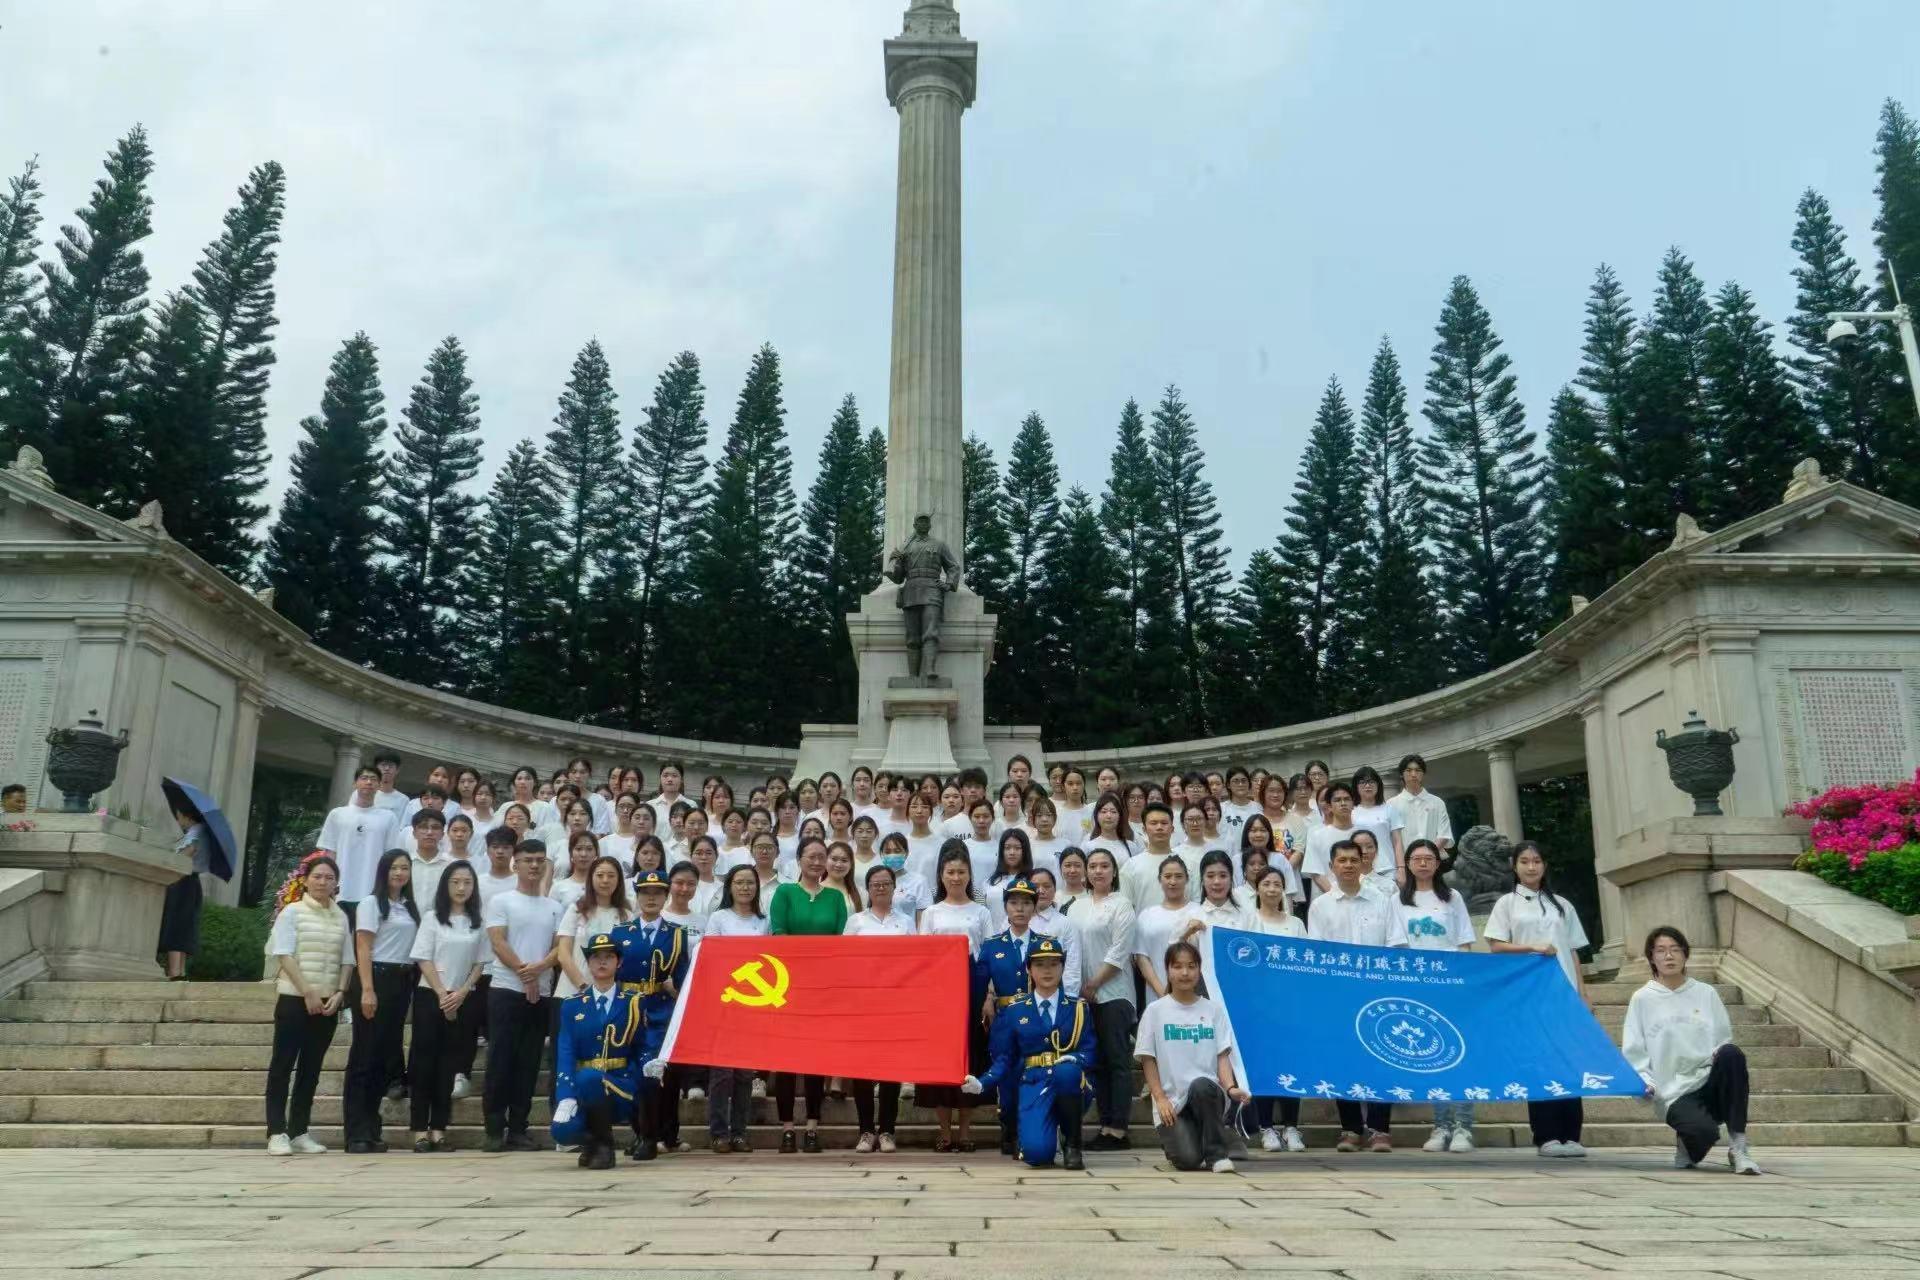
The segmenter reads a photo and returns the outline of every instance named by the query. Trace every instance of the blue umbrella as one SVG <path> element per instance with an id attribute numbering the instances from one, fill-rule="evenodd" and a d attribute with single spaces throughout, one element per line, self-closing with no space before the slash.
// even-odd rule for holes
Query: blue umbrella
<path id="1" fill-rule="evenodd" d="M 236 844 L 232 828 L 216 802 L 207 794 L 191 784 L 172 777 L 163 777 L 161 786 L 170 804 L 176 811 L 184 811 L 197 816 L 206 829 L 212 845 L 211 871 L 224 881 L 231 880 L 235 863 Z"/>

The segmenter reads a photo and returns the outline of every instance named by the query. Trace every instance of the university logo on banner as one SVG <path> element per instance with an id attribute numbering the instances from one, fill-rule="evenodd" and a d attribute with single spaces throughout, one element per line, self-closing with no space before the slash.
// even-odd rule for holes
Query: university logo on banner
<path id="1" fill-rule="evenodd" d="M 1641 1096 L 1645 1086 L 1576 994 L 1554 957 L 1370 947 L 1264 935 L 1215 927 L 1204 953 L 1209 989 L 1224 1007 L 1232 1029 L 1236 1070 L 1256 1095 L 1396 1102 L 1521 1101 L 1593 1095 Z"/>

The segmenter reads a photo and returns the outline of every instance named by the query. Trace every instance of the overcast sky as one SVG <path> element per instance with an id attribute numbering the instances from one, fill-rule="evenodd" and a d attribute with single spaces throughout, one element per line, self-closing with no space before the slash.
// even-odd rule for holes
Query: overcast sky
<path id="1" fill-rule="evenodd" d="M 1268 0 L 959 0 L 964 32 L 979 41 L 980 98 L 966 117 L 966 424 L 1002 457 L 1023 414 L 1037 410 L 1052 427 L 1066 482 L 1100 490 L 1120 405 L 1178 382 L 1197 417 L 1237 567 L 1275 536 L 1309 420 L 1330 374 L 1357 396 L 1376 342 L 1392 338 L 1420 401 L 1437 310 L 1452 275 L 1470 274 L 1508 346 L 1533 425 L 1577 363 L 1582 301 L 1596 263 L 1612 262 L 1643 310 L 1661 252 L 1679 243 L 1710 284 L 1738 278 L 1776 323 L 1791 309 L 1793 204 L 1809 184 L 1829 196 L 1860 258 L 1870 259 L 1875 114 L 1889 94 L 1920 110 L 1920 5 L 1910 0 L 1587 4 Z M 251 165 L 277 158 L 289 171 L 271 424 L 276 497 L 300 417 L 315 411 L 329 358 L 356 328 L 378 343 L 392 417 L 439 339 L 456 333 L 469 350 L 491 468 L 517 438 L 544 435 L 574 353 L 591 336 L 607 346 L 630 422 L 674 352 L 692 347 L 704 361 L 716 448 L 750 354 L 764 340 L 780 349 L 800 496 L 833 408 L 851 391 L 868 423 L 885 423 L 896 117 L 885 102 L 880 41 L 899 30 L 904 0 L 663 0 L 569 3 L 0 2 L 0 171 L 40 155 L 50 231 L 82 203 L 114 138 L 143 121 L 156 151 L 155 233 L 145 247 L 158 294 L 183 282 Z"/>

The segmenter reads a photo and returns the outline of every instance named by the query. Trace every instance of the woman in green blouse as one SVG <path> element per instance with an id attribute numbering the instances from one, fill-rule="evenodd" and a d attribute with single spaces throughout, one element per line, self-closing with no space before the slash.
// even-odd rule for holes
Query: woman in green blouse
<path id="1" fill-rule="evenodd" d="M 775 935 L 838 936 L 843 932 L 848 918 L 847 897 L 838 889 L 826 884 L 826 841 L 810 836 L 801 840 L 796 854 L 798 881 L 778 885 L 769 905 L 770 932 Z M 782 1127 L 780 1151 L 787 1154 L 797 1150 L 794 1120 L 796 1085 L 804 1089 L 807 1107 L 804 1149 L 811 1154 L 820 1152 L 818 1128 L 826 1084 L 822 1076 L 777 1073 L 774 1082 L 777 1111 Z"/>

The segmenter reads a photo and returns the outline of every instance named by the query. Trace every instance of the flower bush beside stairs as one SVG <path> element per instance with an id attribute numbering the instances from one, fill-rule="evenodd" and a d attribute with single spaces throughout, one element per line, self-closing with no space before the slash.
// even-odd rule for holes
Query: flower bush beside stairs
<path id="1" fill-rule="evenodd" d="M 1920 772 L 1915 777 L 1897 785 L 1837 787 L 1789 808 L 1787 813 L 1811 820 L 1811 848 L 1795 865 L 1827 882 L 1909 916 L 1920 915 Z"/>

